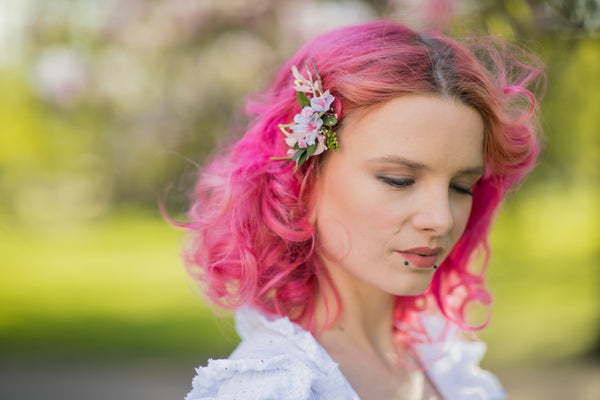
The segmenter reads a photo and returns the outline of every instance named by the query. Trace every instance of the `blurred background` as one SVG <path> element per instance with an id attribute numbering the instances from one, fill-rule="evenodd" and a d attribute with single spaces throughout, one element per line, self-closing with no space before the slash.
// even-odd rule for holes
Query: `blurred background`
<path id="1" fill-rule="evenodd" d="M 456 37 L 491 33 L 523 44 L 538 53 L 547 66 L 548 81 L 541 122 L 548 142 L 540 165 L 518 193 L 507 201 L 492 238 L 493 255 L 489 271 L 489 286 L 495 298 L 491 325 L 480 334 L 490 347 L 483 365 L 497 373 L 512 399 L 600 399 L 600 57 L 600 0 L 431 0 L 427 1 L 203 0 L 0 0 L 0 399 L 182 399 L 190 388 L 195 366 L 205 363 L 208 357 L 226 357 L 238 342 L 230 317 L 218 318 L 203 301 L 180 261 L 181 233 L 164 221 L 157 205 L 163 201 L 170 216 L 182 220 L 197 167 L 219 143 L 239 130 L 245 95 L 263 89 L 272 71 L 304 41 L 325 30 L 388 16 L 418 28 L 439 27 Z"/>

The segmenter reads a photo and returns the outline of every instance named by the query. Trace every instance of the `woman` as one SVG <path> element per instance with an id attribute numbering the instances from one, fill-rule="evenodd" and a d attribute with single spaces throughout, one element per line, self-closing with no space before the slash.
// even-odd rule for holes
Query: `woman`
<path id="1" fill-rule="evenodd" d="M 418 33 L 393 22 L 379 21 L 323 34 L 304 46 L 282 66 L 266 92 L 248 108 L 257 117 L 241 139 L 229 151 L 212 159 L 200 176 L 186 227 L 191 235 L 185 258 L 189 272 L 202 284 L 208 298 L 220 306 L 237 310 L 236 327 L 243 341 L 227 360 L 210 360 L 208 367 L 200 368 L 186 399 L 493 399 L 505 397 L 495 377 L 475 366 L 485 351 L 482 343 L 462 339 L 458 333 L 482 328 L 467 323 L 466 307 L 474 302 L 489 306 L 491 299 L 484 286 L 484 268 L 473 268 L 473 261 L 487 262 L 487 237 L 494 213 L 504 196 L 533 168 L 539 149 L 534 121 L 535 99 L 525 86 L 538 83 L 539 71 L 533 67 L 506 64 L 501 52 L 488 49 L 489 71 L 466 47 L 438 34 Z"/>

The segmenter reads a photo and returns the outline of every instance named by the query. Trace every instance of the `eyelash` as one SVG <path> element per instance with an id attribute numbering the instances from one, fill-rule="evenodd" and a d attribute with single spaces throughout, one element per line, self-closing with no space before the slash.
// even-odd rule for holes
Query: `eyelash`
<path id="1" fill-rule="evenodd" d="M 395 188 L 399 188 L 400 189 L 405 188 L 415 183 L 414 179 L 410 178 L 397 179 L 391 178 L 387 176 L 378 175 L 377 179 L 386 184 Z M 460 185 L 455 184 L 451 184 L 450 188 L 460 194 L 464 194 L 466 195 L 473 196 L 473 193 L 471 189 Z"/>
<path id="2" fill-rule="evenodd" d="M 461 194 L 470 195 L 468 196 L 473 196 L 473 193 L 471 189 L 458 185 L 454 184 L 450 186 L 452 189 Z"/>
<path id="3" fill-rule="evenodd" d="M 405 178 L 399 179 L 391 178 L 387 176 L 377 175 L 377 179 L 390 186 L 397 188 L 404 188 L 409 186 L 413 184 L 414 183 L 414 179 L 410 178 Z"/>

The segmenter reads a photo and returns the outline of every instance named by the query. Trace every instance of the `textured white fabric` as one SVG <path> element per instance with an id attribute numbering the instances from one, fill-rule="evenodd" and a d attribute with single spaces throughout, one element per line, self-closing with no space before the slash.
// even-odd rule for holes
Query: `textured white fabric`
<path id="1" fill-rule="evenodd" d="M 487 349 L 485 343 L 461 340 L 460 331 L 456 326 L 446 324 L 442 318 L 430 316 L 422 319 L 425 329 L 436 344 L 416 344 L 417 350 L 422 357 L 428 375 L 446 400 L 501 400 L 507 397 L 496 377 L 491 373 L 480 368 L 479 363 Z"/>
<path id="2" fill-rule="evenodd" d="M 208 366 L 197 368 L 192 383 L 193 388 L 184 400 L 207 400 L 211 399 L 228 400 L 258 400 L 279 399 L 302 400 L 324 399 L 331 400 L 355 400 L 359 398 L 341 372 L 338 366 L 310 333 L 285 318 L 270 318 L 249 308 L 242 308 L 235 314 L 236 329 L 243 340 L 227 360 L 209 360 Z M 467 342 L 459 340 L 457 335 L 447 334 L 444 342 L 437 345 L 419 345 L 418 350 L 426 359 L 435 360 L 426 364 L 428 375 L 446 400 L 502 400 L 505 395 L 496 377 L 486 371 L 482 371 L 477 365 L 485 351 L 485 344 L 478 342 Z M 425 326 L 436 335 L 444 327 L 433 318 L 426 321 Z"/>

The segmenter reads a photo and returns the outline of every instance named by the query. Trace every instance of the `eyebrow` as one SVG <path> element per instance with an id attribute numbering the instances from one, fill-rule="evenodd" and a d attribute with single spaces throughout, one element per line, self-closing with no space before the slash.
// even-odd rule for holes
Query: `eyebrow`
<path id="1" fill-rule="evenodd" d="M 403 157 L 386 155 L 386 156 L 373 158 L 368 160 L 369 162 L 389 164 L 400 165 L 413 169 L 430 171 L 432 169 L 425 164 L 412 160 Z M 483 175 L 485 168 L 482 166 L 477 166 L 475 167 L 469 167 L 458 171 L 458 175 Z"/>

